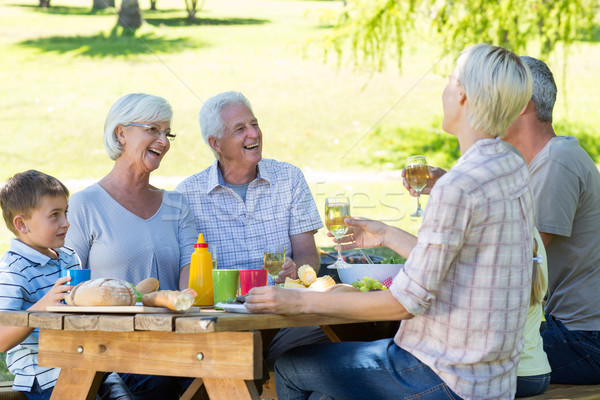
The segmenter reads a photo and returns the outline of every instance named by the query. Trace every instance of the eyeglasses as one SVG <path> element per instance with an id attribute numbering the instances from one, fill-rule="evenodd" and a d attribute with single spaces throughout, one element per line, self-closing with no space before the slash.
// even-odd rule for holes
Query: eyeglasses
<path id="1" fill-rule="evenodd" d="M 160 137 L 163 133 L 169 141 L 173 141 L 175 139 L 176 135 L 171 133 L 171 129 L 169 128 L 166 129 L 162 131 L 152 125 L 144 124 L 130 123 L 128 124 L 124 124 L 123 127 L 132 126 L 147 128 L 147 132 L 152 135 L 156 137 Z"/>

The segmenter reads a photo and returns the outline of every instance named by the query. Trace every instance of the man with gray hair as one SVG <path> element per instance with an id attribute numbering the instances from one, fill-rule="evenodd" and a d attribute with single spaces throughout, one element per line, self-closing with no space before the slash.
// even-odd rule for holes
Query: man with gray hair
<path id="1" fill-rule="evenodd" d="M 263 266 L 263 255 L 268 246 L 284 245 L 287 258 L 275 283 L 283 283 L 286 277 L 297 278 L 297 268 L 307 263 L 316 269 L 320 266 L 314 235 L 323 225 L 314 200 L 301 170 L 288 163 L 262 158 L 262 132 L 249 102 L 244 95 L 238 92 L 223 92 L 207 100 L 200 111 L 199 120 L 204 141 L 209 145 L 216 158 L 215 162 L 204 170 L 184 180 L 176 189 L 185 195 L 194 215 L 197 231 L 203 233 L 206 242 L 217 246 L 217 269 L 257 269 Z M 324 333 L 316 326 L 283 330 L 275 337 L 266 354 L 267 361 L 273 359 L 288 348 L 313 342 L 328 341 Z"/>
<path id="2" fill-rule="evenodd" d="M 552 113 L 556 97 L 557 89 L 552 73 L 544 62 L 531 57 L 521 57 L 531 70 L 534 84 L 532 98 L 526 108 L 506 132 L 504 140 L 511 144 L 523 155 L 529 167 L 535 202 L 535 225 L 539 231 L 547 251 L 548 263 L 548 296 L 545 307 L 546 326 L 542 333 L 544 345 L 552 369 L 551 378 L 552 383 L 585 384 L 600 384 L 600 304 L 595 300 L 600 282 L 600 211 L 600 174 L 597 167 L 575 137 L 556 136 L 552 124 Z"/>

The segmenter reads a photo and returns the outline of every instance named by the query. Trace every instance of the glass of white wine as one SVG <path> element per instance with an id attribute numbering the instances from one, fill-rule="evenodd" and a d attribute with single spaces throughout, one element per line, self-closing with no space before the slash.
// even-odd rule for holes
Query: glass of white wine
<path id="1" fill-rule="evenodd" d="M 338 244 L 338 257 L 335 263 L 328 266 L 329 269 L 337 269 L 350 267 L 350 265 L 344 261 L 341 252 L 341 238 L 347 233 L 348 229 L 343 219 L 350 216 L 350 202 L 348 197 L 332 197 L 325 200 L 325 216 L 326 226 L 328 230 L 335 238 Z"/>
<path id="2" fill-rule="evenodd" d="M 285 245 L 272 245 L 274 246 L 269 246 L 265 249 L 263 257 L 263 261 L 264 267 L 272 277 L 273 279 L 277 279 L 279 277 L 279 273 L 282 269 L 282 267 L 286 260 Z"/>
<path id="3" fill-rule="evenodd" d="M 405 169 L 405 174 L 407 181 L 411 188 L 415 190 L 417 194 L 417 208 L 415 212 L 409 215 L 413 217 L 422 217 L 424 212 L 420 203 L 420 194 L 427 184 L 429 177 L 429 171 L 426 158 L 423 154 L 407 157 Z"/>

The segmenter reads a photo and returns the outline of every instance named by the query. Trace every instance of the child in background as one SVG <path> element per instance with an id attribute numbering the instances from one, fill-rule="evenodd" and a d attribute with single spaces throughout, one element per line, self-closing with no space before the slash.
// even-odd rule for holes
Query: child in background
<path id="1" fill-rule="evenodd" d="M 67 213 L 69 191 L 58 179 L 32 169 L 12 177 L 0 191 L 0 204 L 6 225 L 16 238 L 11 239 L 9 251 L 0 259 L 0 311 L 28 310 L 35 311 L 45 311 L 46 307 L 60 305 L 71 288 L 67 283 L 72 278 L 68 277 L 59 278 L 59 270 L 79 267 L 79 260 L 74 251 L 63 247 L 66 233 L 68 228 Z M 6 360 L 9 371 L 15 375 L 13 389 L 24 393 L 28 399 L 49 399 L 61 369 L 42 367 L 38 366 L 38 329 L 23 327 L 0 326 L 0 352 L 7 352 Z M 101 391 L 105 391 L 109 381 L 111 387 L 116 384 L 111 379 L 118 378 L 118 374 L 110 374 L 111 380 L 105 379 Z M 120 396 L 114 394 L 103 398 L 129 398 L 126 393 Z"/>

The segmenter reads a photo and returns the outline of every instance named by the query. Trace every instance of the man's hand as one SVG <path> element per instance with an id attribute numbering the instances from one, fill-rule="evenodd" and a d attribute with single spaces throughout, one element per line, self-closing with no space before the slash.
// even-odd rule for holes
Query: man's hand
<path id="1" fill-rule="evenodd" d="M 290 258 L 286 256 L 286 261 L 282 266 L 282 270 L 278 273 L 278 278 L 275 279 L 275 283 L 279 284 L 285 282 L 286 277 L 290 277 L 290 279 L 297 279 L 297 268 L 295 262 Z"/>
<path id="2" fill-rule="evenodd" d="M 429 166 L 429 178 L 425 187 L 421 192 L 421 194 L 429 194 L 436 181 L 447 172 L 443 169 Z M 418 192 L 411 188 L 407 181 L 405 168 L 403 168 L 401 172 L 401 176 L 403 177 L 403 184 L 405 188 L 409 191 L 411 196 L 416 197 Z"/>
<path id="3" fill-rule="evenodd" d="M 59 278 L 46 294 L 37 302 L 30 307 L 29 310 L 38 311 L 45 311 L 47 306 L 55 306 L 62 305 L 61 301 L 62 301 L 66 298 L 67 294 L 73 287 L 65 284 L 71 280 L 71 277 L 65 277 Z"/>

